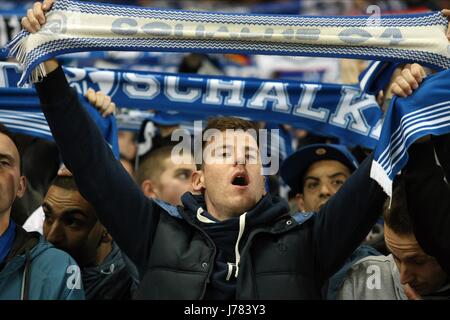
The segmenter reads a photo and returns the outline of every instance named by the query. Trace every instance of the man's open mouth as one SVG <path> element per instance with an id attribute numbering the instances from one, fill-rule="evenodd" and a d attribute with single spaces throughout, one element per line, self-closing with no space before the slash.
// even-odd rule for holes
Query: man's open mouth
<path id="1" fill-rule="evenodd" d="M 248 177 L 245 173 L 239 173 L 235 175 L 232 180 L 232 185 L 239 186 L 246 186 L 249 184 Z"/>

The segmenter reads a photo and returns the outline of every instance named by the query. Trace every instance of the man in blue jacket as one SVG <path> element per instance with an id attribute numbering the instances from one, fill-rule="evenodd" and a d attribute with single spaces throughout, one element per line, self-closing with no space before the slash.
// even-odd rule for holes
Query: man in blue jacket
<path id="1" fill-rule="evenodd" d="M 21 161 L 18 149 L 10 134 L 4 126 L 0 124 L 0 265 L 0 299 L 14 300 L 19 299 L 25 300 L 30 299 L 59 299 L 63 300 L 84 299 L 84 293 L 81 283 L 81 276 L 76 262 L 67 254 L 55 248 L 47 242 L 37 233 L 28 233 L 10 219 L 11 206 L 14 200 L 23 196 L 26 188 L 26 182 L 25 177 L 21 175 Z"/>

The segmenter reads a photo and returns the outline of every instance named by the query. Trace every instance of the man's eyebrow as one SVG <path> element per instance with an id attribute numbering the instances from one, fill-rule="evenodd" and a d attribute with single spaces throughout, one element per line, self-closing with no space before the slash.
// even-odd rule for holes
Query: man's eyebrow
<path id="1" fill-rule="evenodd" d="M 13 156 L 9 154 L 4 153 L 0 153 L 0 159 L 1 159 L 5 158 L 13 162 L 15 162 L 15 160 Z"/>
<path id="2" fill-rule="evenodd" d="M 87 214 L 79 208 L 70 208 L 72 209 L 64 210 L 63 215 L 67 215 L 80 214 L 87 218 L 89 218 L 88 214 Z"/>
<path id="3" fill-rule="evenodd" d="M 335 178 L 342 175 L 343 176 L 347 177 L 348 175 L 342 172 L 338 172 L 333 174 L 327 177 L 330 178 Z"/>
<path id="4" fill-rule="evenodd" d="M 232 148 L 234 147 L 232 145 L 224 144 L 225 145 L 220 145 L 215 147 L 215 150 L 219 149 L 223 149 Z"/>
<path id="5" fill-rule="evenodd" d="M 258 152 L 258 148 L 256 148 L 252 146 L 246 146 L 245 149 L 246 147 L 246 151 L 251 151 Z"/>
<path id="6" fill-rule="evenodd" d="M 177 168 L 175 171 L 175 173 L 186 172 L 191 172 L 194 170 L 187 168 Z"/>
<path id="7" fill-rule="evenodd" d="M 221 150 L 225 150 L 234 149 L 234 147 L 233 145 L 225 144 L 226 145 L 221 145 L 214 148 L 214 151 Z M 246 146 L 245 149 L 246 152 L 253 152 L 258 153 L 259 151 L 259 149 L 252 146 Z"/>
<path id="8" fill-rule="evenodd" d="M 308 179 L 316 181 L 320 181 L 321 180 L 317 177 L 311 176 L 306 176 L 304 179 L 305 183 Z"/>
<path id="9" fill-rule="evenodd" d="M 63 211 L 62 215 L 67 215 L 80 214 L 87 218 L 89 218 L 89 215 L 84 212 L 81 208 L 74 207 Z M 51 212 L 53 211 L 51 205 L 44 201 L 43 205 L 42 203 L 42 209 L 43 207 L 44 211 Z"/>

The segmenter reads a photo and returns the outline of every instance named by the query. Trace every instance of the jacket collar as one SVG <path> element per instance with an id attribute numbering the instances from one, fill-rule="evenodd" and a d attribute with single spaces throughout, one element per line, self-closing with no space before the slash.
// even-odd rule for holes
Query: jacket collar
<path id="1" fill-rule="evenodd" d="M 25 264 L 26 264 L 27 260 L 33 259 L 31 255 L 26 255 L 26 252 L 31 250 L 36 247 L 39 242 L 42 241 L 40 234 L 36 232 L 30 233 L 27 232 L 21 227 L 17 225 L 15 227 L 15 237 L 14 242 L 10 251 L 6 259 L 3 264 L 4 268 L 0 272 L 0 279 L 6 278 L 15 272 Z M 33 253 L 37 252 L 35 249 Z"/>
<path id="2" fill-rule="evenodd" d="M 31 251 L 39 242 L 41 237 L 39 233 L 35 232 L 27 232 L 20 226 L 16 225 L 16 236 L 11 250 L 8 256 L 7 261 L 9 261 L 15 257 L 21 255 L 25 254 L 26 250 Z"/>
<path id="3" fill-rule="evenodd" d="M 265 225 L 272 221 L 289 214 L 289 207 L 286 201 L 283 199 L 266 194 L 253 208 L 246 213 L 247 227 L 255 227 Z M 227 220 L 220 221 L 215 218 L 207 211 L 205 199 L 203 195 L 195 195 L 187 191 L 181 198 L 184 207 L 183 216 L 186 220 L 198 224 L 198 216 L 200 215 L 206 219 L 199 218 L 201 223 L 219 223 L 228 224 L 239 220 L 239 217 L 231 218 Z"/>
<path id="4" fill-rule="evenodd" d="M 1 236 L 0 234 L 0 263 L 2 263 L 7 257 L 13 245 L 15 237 L 15 224 L 10 218 L 9 223 L 9 224 L 5 231 Z"/>

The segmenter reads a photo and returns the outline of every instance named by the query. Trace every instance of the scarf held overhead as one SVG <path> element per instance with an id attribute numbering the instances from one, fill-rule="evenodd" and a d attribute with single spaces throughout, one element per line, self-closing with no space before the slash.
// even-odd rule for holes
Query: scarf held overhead
<path id="1" fill-rule="evenodd" d="M 427 77 L 417 90 L 410 96 L 406 98 L 402 98 L 396 97 L 392 100 L 384 122 L 379 142 L 375 150 L 370 176 L 374 179 L 381 185 L 386 193 L 390 196 L 392 195 L 392 183 L 395 177 L 402 169 L 406 164 L 408 160 L 408 149 L 412 143 L 427 135 L 443 135 L 450 132 L 450 69 Z"/>
<path id="2" fill-rule="evenodd" d="M 231 78 L 227 77 L 143 72 L 131 72 L 116 70 L 104 70 L 89 68 L 65 68 L 65 74 L 72 87 L 76 88 L 79 93 L 85 93 L 88 88 L 101 91 L 110 96 L 118 107 L 144 110 L 153 109 L 168 113 L 172 119 L 200 120 L 219 115 L 244 117 L 253 120 L 281 124 L 289 124 L 309 131 L 315 134 L 338 137 L 342 143 L 374 148 L 381 131 L 381 111 L 373 96 L 362 94 L 358 87 L 332 84 L 289 81 L 264 80 L 248 78 Z M 15 86 L 20 72 L 17 64 L 5 63 L 0 65 L 0 86 Z"/>
<path id="3" fill-rule="evenodd" d="M 41 110 L 40 102 L 35 90 L 30 88 L 0 87 L 0 123 L 4 125 L 13 132 L 53 141 L 53 137 L 44 115 Z M 105 140 L 111 148 L 116 158 L 119 158 L 118 133 L 115 120 L 113 115 L 103 118 L 95 108 L 81 95 L 79 95 L 79 100 L 81 104 L 97 124 Z"/>
<path id="4" fill-rule="evenodd" d="M 46 75 L 43 66 L 35 68 L 42 62 L 49 58 L 60 54 L 83 51 L 113 50 L 132 51 L 153 51 L 261 54 L 342 57 L 376 60 L 399 61 L 411 60 L 442 69 L 450 67 L 449 43 L 446 37 L 447 19 L 439 12 L 413 15 L 370 17 L 324 17 L 212 13 L 156 9 L 72 1 L 73 0 L 59 0 L 53 5 L 53 9 L 47 14 L 47 22 L 37 33 L 31 34 L 23 30 L 8 44 L 10 51 L 25 68 L 20 82 L 22 86 L 30 77 L 33 82 Z"/>

